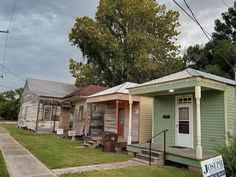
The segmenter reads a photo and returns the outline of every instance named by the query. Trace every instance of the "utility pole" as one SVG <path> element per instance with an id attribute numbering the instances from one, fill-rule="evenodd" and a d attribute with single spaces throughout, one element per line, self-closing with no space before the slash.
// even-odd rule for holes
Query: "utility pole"
<path id="1" fill-rule="evenodd" d="M 7 31 L 1 30 L 0 30 L 0 33 L 9 33 L 8 29 Z"/>

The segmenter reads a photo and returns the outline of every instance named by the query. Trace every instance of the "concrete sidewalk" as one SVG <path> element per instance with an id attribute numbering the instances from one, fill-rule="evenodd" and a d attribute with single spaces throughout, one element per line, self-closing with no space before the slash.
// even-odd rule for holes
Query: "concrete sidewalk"
<path id="1" fill-rule="evenodd" d="M 109 163 L 105 164 L 101 164 L 85 166 L 73 167 L 58 169 L 54 169 L 52 170 L 55 174 L 60 175 L 67 173 L 79 173 L 87 171 L 92 171 L 97 170 L 95 171 L 104 170 L 109 170 L 114 169 L 125 168 L 131 166 L 137 166 L 146 165 L 144 164 L 136 161 L 130 160 L 129 161 L 121 162 Z"/>
<path id="2" fill-rule="evenodd" d="M 1 127 L 0 128 L 0 148 L 2 152 L 10 177 L 56 177 L 56 175 L 52 172 L 42 163 L 36 158 L 27 150 L 17 142 Z"/>

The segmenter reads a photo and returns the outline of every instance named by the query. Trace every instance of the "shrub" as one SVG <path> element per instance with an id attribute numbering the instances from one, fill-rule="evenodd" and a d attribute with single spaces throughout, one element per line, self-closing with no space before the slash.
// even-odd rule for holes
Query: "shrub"
<path id="1" fill-rule="evenodd" d="M 219 147 L 217 148 L 217 152 L 221 154 L 223 158 L 226 172 L 227 176 L 228 177 L 236 177 L 236 134 L 235 134 L 229 138 L 229 140 L 228 144 L 223 146 L 224 147 Z"/>

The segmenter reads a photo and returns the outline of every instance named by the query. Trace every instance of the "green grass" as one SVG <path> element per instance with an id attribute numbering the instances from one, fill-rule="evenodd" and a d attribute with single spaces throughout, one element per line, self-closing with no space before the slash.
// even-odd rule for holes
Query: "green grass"
<path id="1" fill-rule="evenodd" d="M 33 154 L 50 169 L 68 167 L 90 165 L 97 164 L 114 162 L 125 161 L 129 159 L 128 155 L 124 153 L 106 153 L 101 151 L 101 149 L 94 149 L 84 148 L 82 141 L 73 141 L 59 138 L 53 134 L 38 134 L 25 131 L 17 128 L 13 125 L 4 124 L 3 127 L 21 144 L 26 148 Z"/>
<path id="2" fill-rule="evenodd" d="M 0 177 L 9 177 L 7 169 L 5 165 L 5 164 L 1 151 L 0 152 Z"/>
<path id="3" fill-rule="evenodd" d="M 96 171 L 77 173 L 60 175 L 62 176 L 59 177 L 201 177 L 201 175 L 200 174 L 192 173 L 188 171 L 185 170 L 172 167 L 161 167 L 151 166 L 153 167 L 145 166 L 138 166 L 134 167 L 130 167 L 121 169 L 110 170 Z"/>

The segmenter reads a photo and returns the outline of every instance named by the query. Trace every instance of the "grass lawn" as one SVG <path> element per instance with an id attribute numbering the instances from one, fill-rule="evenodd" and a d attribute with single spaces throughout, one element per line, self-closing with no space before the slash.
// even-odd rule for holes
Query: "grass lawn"
<path id="1" fill-rule="evenodd" d="M 62 175 L 59 177 L 201 177 L 201 175 L 199 174 L 189 172 L 185 170 L 172 167 L 161 167 L 151 166 L 153 167 L 145 166 L 139 166 L 135 167 L 130 167 L 122 169 L 111 170 L 97 171 L 85 172 L 81 173 L 67 174 Z"/>
<path id="2" fill-rule="evenodd" d="M 4 124 L 3 127 L 21 144 L 26 148 L 33 154 L 50 169 L 68 167 L 89 165 L 114 162 L 125 161 L 129 159 L 128 155 L 124 153 L 105 153 L 100 150 L 102 149 L 94 149 L 84 148 L 83 141 L 73 141 L 59 138 L 53 134 L 38 134 L 25 131 L 21 129 L 16 128 L 15 125 Z"/>
<path id="3" fill-rule="evenodd" d="M 0 177 L 9 177 L 6 166 L 5 167 L 5 163 L 1 152 L 0 150 Z"/>

